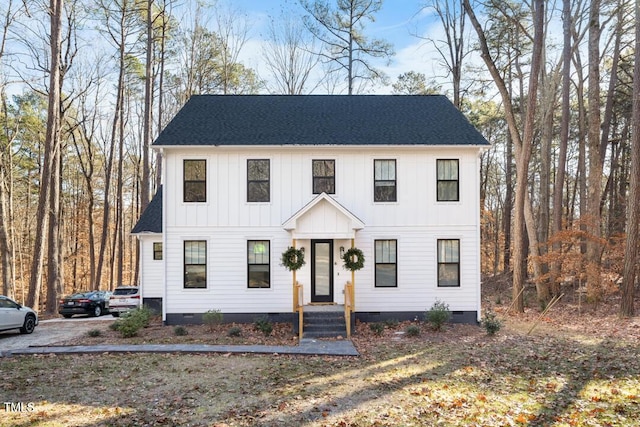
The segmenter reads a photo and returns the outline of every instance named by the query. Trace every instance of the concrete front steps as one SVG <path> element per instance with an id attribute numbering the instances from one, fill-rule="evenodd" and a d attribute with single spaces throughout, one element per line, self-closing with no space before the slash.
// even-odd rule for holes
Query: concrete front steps
<path id="1" fill-rule="evenodd" d="M 346 324 L 344 314 L 344 306 L 340 305 L 320 305 L 316 306 L 312 305 L 310 306 L 305 306 L 303 310 L 303 338 L 334 338 L 341 337 L 346 338 Z"/>

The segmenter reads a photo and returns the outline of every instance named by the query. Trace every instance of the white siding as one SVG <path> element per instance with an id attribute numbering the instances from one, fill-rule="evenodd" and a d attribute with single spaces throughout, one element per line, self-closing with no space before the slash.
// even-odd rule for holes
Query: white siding
<path id="1" fill-rule="evenodd" d="M 217 308 L 225 312 L 289 312 L 292 307 L 292 275 L 280 265 L 280 255 L 291 243 L 291 236 L 281 225 L 312 199 L 312 159 L 336 159 L 336 194 L 330 196 L 366 224 L 356 235 L 356 246 L 363 250 L 366 258 L 365 268 L 356 273 L 356 310 L 361 311 L 404 311 L 427 310 L 437 298 L 448 303 L 452 310 L 479 310 L 479 189 L 478 147 L 406 147 L 357 149 L 340 147 L 322 147 L 314 148 L 209 147 L 185 149 L 165 149 L 165 209 L 166 313 L 197 313 Z M 436 240 L 443 238 L 461 239 L 461 286 L 457 288 L 437 288 Z M 247 289 L 247 240 L 271 240 L 271 289 Z M 207 289 L 183 289 L 183 240 L 207 240 Z M 375 288 L 373 242 L 377 239 L 396 239 L 398 243 L 398 288 Z M 270 203 L 246 203 L 246 163 L 249 158 L 271 160 Z M 184 203 L 182 199 L 183 159 L 207 159 L 207 201 L 202 203 Z M 460 202 L 436 202 L 436 162 L 438 158 L 459 159 L 460 185 Z M 397 202 L 375 203 L 373 199 L 373 159 L 396 159 Z M 334 300 L 343 303 L 342 287 L 352 276 L 344 270 L 339 255 L 339 246 L 350 247 L 350 240 L 334 240 Z M 308 263 L 297 274 L 298 281 L 303 283 L 306 301 L 310 293 L 310 267 Z M 305 219 L 301 226 L 313 228 L 314 214 Z M 310 249 L 310 240 L 299 240 L 296 245 Z M 339 228 L 343 218 L 331 218 Z"/>
<path id="2" fill-rule="evenodd" d="M 162 298 L 164 285 L 164 252 L 163 255 L 163 260 L 153 260 L 153 246 L 154 242 L 162 242 L 162 235 L 158 234 L 138 235 L 140 242 L 140 281 L 143 298 Z"/>

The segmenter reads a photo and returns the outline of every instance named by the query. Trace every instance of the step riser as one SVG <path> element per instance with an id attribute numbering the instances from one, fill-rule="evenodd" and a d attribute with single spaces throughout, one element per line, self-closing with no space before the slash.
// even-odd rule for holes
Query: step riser
<path id="1" fill-rule="evenodd" d="M 339 312 L 305 312 L 304 317 L 303 336 L 307 338 L 335 338 L 339 336 L 346 337 L 346 326 L 344 314 Z"/>

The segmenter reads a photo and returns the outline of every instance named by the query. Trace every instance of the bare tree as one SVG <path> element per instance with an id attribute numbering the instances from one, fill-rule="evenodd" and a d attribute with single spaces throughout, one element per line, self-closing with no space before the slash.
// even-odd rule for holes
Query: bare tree
<path id="1" fill-rule="evenodd" d="M 316 88 L 318 83 L 312 86 L 308 84 L 312 73 L 319 61 L 319 57 L 313 53 L 315 49 L 314 41 L 308 39 L 306 30 L 298 17 L 291 14 L 281 14 L 277 21 L 272 19 L 269 25 L 267 37 L 267 44 L 263 56 L 274 80 L 272 92 L 296 95 L 309 92 Z"/>
<path id="2" fill-rule="evenodd" d="M 529 240 L 535 239 L 534 226 L 530 224 L 532 216 L 529 210 L 526 230 L 525 227 L 526 206 L 530 204 L 527 187 L 529 162 L 533 137 L 538 85 L 540 72 L 544 39 L 544 0 L 537 0 L 533 2 L 534 31 L 532 56 L 525 118 L 522 138 L 519 133 L 515 114 L 508 89 L 490 53 L 484 31 L 478 20 L 468 0 L 464 0 L 464 7 L 479 38 L 482 57 L 502 97 L 511 137 L 515 143 L 516 151 L 516 183 L 514 215 L 513 286 L 514 310 L 524 312 L 524 300 L 522 292 L 526 275 L 525 262 L 525 245 L 524 235 L 525 231 L 529 231 Z"/>
<path id="3" fill-rule="evenodd" d="M 465 29 L 466 13 L 461 0 L 430 0 L 425 7 L 433 9 L 440 20 L 445 33 L 445 40 L 435 40 L 431 38 L 426 39 L 433 44 L 442 59 L 442 64 L 447 72 L 450 76 L 453 87 L 453 103 L 457 108 L 461 109 L 461 93 L 462 67 L 463 61 L 467 54 L 465 47 Z"/>
<path id="4" fill-rule="evenodd" d="M 45 242 L 45 235 L 48 231 L 50 217 L 49 213 L 52 190 L 51 186 L 54 181 L 54 169 L 57 168 L 56 161 L 59 161 L 61 120 L 60 115 L 61 83 L 61 59 L 64 6 L 64 0 L 50 0 L 48 12 L 50 19 L 50 53 L 48 111 L 43 170 L 41 176 L 35 235 L 34 250 L 32 261 L 27 304 L 32 307 L 39 307 Z M 50 263 L 57 263 L 58 259 L 52 259 Z M 52 277 L 47 280 L 59 280 L 59 278 Z M 55 239 L 57 234 L 49 234 Z"/>
<path id="5" fill-rule="evenodd" d="M 388 59 L 394 54 L 392 46 L 384 40 L 366 37 L 363 33 L 366 21 L 374 21 L 375 15 L 382 8 L 382 0 L 337 0 L 335 8 L 331 6 L 327 0 L 300 0 L 300 3 L 309 15 L 305 17 L 305 24 L 315 37 L 324 45 L 324 49 L 319 53 L 327 62 L 333 65 L 332 71 L 345 71 L 349 96 L 356 90 L 355 82 L 359 81 L 366 82 L 373 82 L 386 79 L 384 74 L 373 66 L 369 58 L 379 58 Z"/>

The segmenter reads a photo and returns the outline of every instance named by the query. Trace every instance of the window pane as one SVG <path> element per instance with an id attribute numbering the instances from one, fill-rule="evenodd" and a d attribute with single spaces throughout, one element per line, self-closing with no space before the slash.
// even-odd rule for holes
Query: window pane
<path id="1" fill-rule="evenodd" d="M 438 263 L 455 263 L 459 262 L 459 240 L 438 240 Z"/>
<path id="2" fill-rule="evenodd" d="M 438 264 L 438 285 L 443 287 L 452 286 L 456 287 L 459 286 L 459 264 Z"/>
<path id="3" fill-rule="evenodd" d="M 185 241 L 185 264 L 206 264 L 206 241 Z"/>
<path id="4" fill-rule="evenodd" d="M 249 265 L 249 282 L 248 286 L 251 288 L 270 288 L 269 271 L 269 265 Z"/>
<path id="5" fill-rule="evenodd" d="M 206 160 L 184 160 L 184 177 L 185 181 L 202 181 L 206 180 Z"/>
<path id="6" fill-rule="evenodd" d="M 314 178 L 313 185 L 313 194 L 319 194 L 323 192 L 329 194 L 335 194 L 335 185 L 334 178 Z"/>
<path id="7" fill-rule="evenodd" d="M 459 201 L 458 190 L 458 181 L 439 181 L 437 190 L 438 192 L 437 196 L 439 201 Z"/>
<path id="8" fill-rule="evenodd" d="M 269 241 L 248 241 L 248 264 L 269 264 Z"/>
<path id="9" fill-rule="evenodd" d="M 269 180 L 270 170 L 269 164 L 269 160 L 268 159 L 264 160 L 248 160 L 248 180 Z"/>
<path id="10" fill-rule="evenodd" d="M 376 263 L 396 263 L 396 240 L 375 240 L 376 258 Z"/>
<path id="11" fill-rule="evenodd" d="M 270 195 L 269 182 L 259 181 L 261 182 L 248 182 L 248 202 L 270 202 Z"/>
<path id="12" fill-rule="evenodd" d="M 206 265 L 185 265 L 185 275 L 184 288 L 206 288 Z"/>
<path id="13" fill-rule="evenodd" d="M 395 160 L 374 160 L 375 168 L 375 180 L 395 180 L 396 176 L 395 175 Z"/>
<path id="14" fill-rule="evenodd" d="M 335 177 L 335 160 L 313 160 L 312 164 L 313 170 L 313 177 Z"/>
<path id="15" fill-rule="evenodd" d="M 375 272 L 375 283 L 376 287 L 396 287 L 396 264 L 377 264 Z"/>
<path id="16" fill-rule="evenodd" d="M 437 176 L 438 180 L 458 180 L 458 159 L 453 159 L 451 160 L 437 160 Z"/>
<path id="17" fill-rule="evenodd" d="M 391 202 L 396 201 L 396 190 L 395 181 L 378 181 L 375 183 L 374 196 L 374 201 L 379 202 L 383 202 L 387 201 Z"/>

